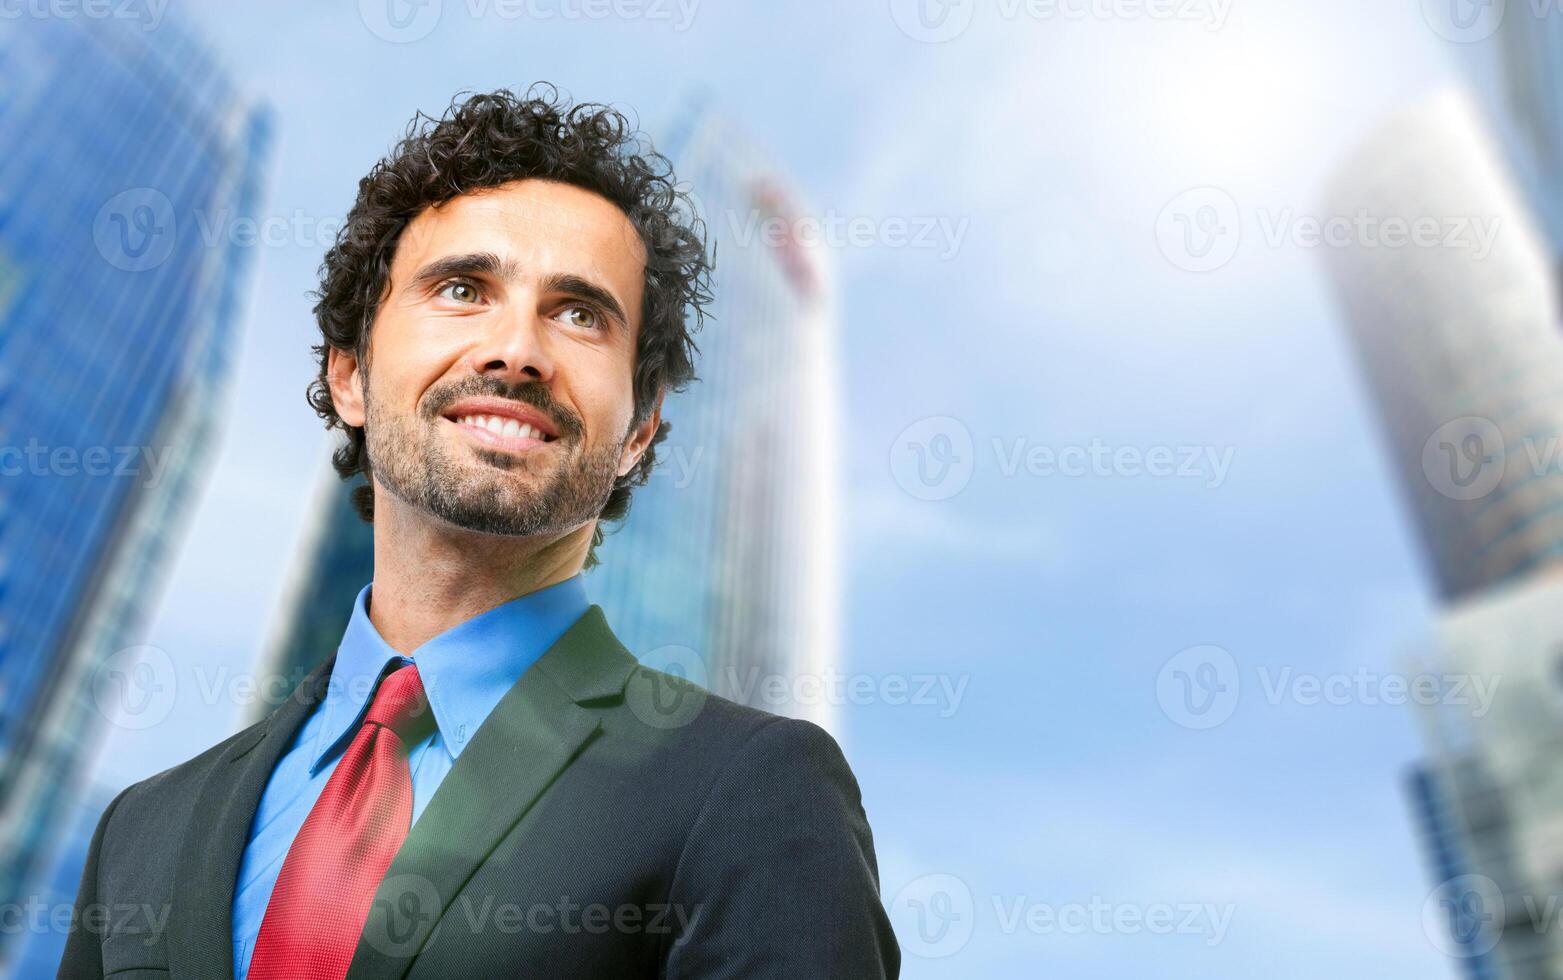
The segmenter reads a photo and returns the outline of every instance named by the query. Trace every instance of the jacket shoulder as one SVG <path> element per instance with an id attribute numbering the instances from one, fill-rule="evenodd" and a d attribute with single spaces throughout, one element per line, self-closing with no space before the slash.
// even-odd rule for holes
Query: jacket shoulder
<path id="1" fill-rule="evenodd" d="M 116 816 L 123 816 L 150 808 L 150 815 L 155 817 L 162 808 L 192 802 L 204 779 L 229 749 L 238 744 L 246 742 L 256 743 L 264 734 L 270 719 L 266 719 L 252 725 L 215 744 L 192 758 L 132 784 L 123 791 L 118 801 Z"/>
<path id="2" fill-rule="evenodd" d="M 631 672 L 624 694 L 624 710 L 618 712 L 617 726 L 629 730 L 638 741 L 650 741 L 679 757 L 679 769 L 688 774 L 704 773 L 708 780 L 729 768 L 740 756 L 785 765 L 825 762 L 824 768 L 848 768 L 834 736 L 814 722 L 785 716 L 732 700 L 707 690 L 687 678 L 638 664 Z"/>
<path id="3" fill-rule="evenodd" d="M 793 719 L 756 707 L 740 703 L 713 692 L 685 677 L 638 664 L 631 671 L 624 693 L 625 705 L 636 721 L 648 729 L 664 732 L 691 747 L 695 744 L 708 743 L 731 746 L 745 742 L 760 728 Z"/>

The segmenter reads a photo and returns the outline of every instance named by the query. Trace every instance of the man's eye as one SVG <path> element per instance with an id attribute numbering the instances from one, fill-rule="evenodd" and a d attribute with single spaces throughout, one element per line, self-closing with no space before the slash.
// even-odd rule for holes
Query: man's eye
<path id="1" fill-rule="evenodd" d="M 477 303 L 481 297 L 477 288 L 473 283 L 463 280 L 453 280 L 441 288 L 437 294 L 438 296 L 451 299 L 459 303 Z"/>
<path id="2" fill-rule="evenodd" d="M 564 309 L 563 314 L 572 325 L 585 329 L 593 329 L 598 326 L 599 320 L 597 313 L 592 308 L 581 306 L 572 306 Z"/>

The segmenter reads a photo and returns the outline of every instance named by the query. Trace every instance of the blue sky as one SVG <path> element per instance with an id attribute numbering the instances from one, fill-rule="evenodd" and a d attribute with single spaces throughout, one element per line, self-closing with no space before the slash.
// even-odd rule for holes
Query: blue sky
<path id="1" fill-rule="evenodd" d="M 670 17 L 505 17 L 483 0 L 446 0 L 437 26 L 414 43 L 390 43 L 366 27 L 367 3 L 211 5 L 170 11 L 194 19 L 243 83 L 274 106 L 278 123 L 267 214 L 315 220 L 343 214 L 359 178 L 419 109 L 439 111 L 456 91 L 554 81 L 577 97 L 633 107 L 653 133 L 699 88 L 744 123 L 816 209 L 877 221 L 941 219 L 965 231 L 954 248 L 834 247 L 842 358 L 847 669 L 873 678 L 934 676 L 964 686 L 958 703 L 849 705 L 840 732 L 876 835 L 884 895 L 902 931 L 930 891 L 972 900 L 946 937 L 907 952 L 905 977 L 1309 978 L 1334 974 L 1417 979 L 1454 974 L 1421 928 L 1428 888 L 1400 783 L 1418 751 L 1412 709 L 1358 697 L 1338 706 L 1265 695 L 1276 677 L 1396 671 L 1427 635 L 1433 606 L 1315 250 L 1266 243 L 1256 217 L 1317 208 L 1321 183 L 1340 156 L 1381 118 L 1454 77 L 1452 52 L 1413 3 L 1191 1 L 1189 18 L 1155 19 L 1138 3 L 1063 6 L 1113 14 L 1006 16 L 1003 0 L 951 8 L 970 25 L 941 44 L 920 40 L 901 2 L 753 4 L 706 0 Z M 262 647 L 318 467 L 323 433 L 302 399 L 315 335 L 307 298 L 324 245 L 307 234 L 257 250 L 256 278 L 220 461 L 150 637 L 177 663 L 246 670 Z M 1244 233 L 1228 263 L 1200 274 L 1169 260 L 1157 220 L 1184 191 L 1213 186 L 1237 203 Z M 1242 688 L 1229 720 L 1205 731 L 1182 727 L 1158 697 L 1158 674 L 1179 651 L 1206 644 L 1228 652 Z M 100 770 L 108 782 L 140 777 L 180 761 L 236 724 L 232 703 L 182 705 L 179 723 L 116 736 Z M 932 417 L 953 419 L 973 440 L 970 482 L 947 500 L 921 500 L 898 479 L 892 454 L 910 425 Z M 1008 453 L 1095 446 L 1197 453 L 1194 477 L 1026 471 L 1007 467 Z M 1117 928 L 1048 928 L 1045 918 L 1096 902 L 1117 910 Z M 1122 923 L 1165 907 L 1193 929 L 1157 935 Z"/>

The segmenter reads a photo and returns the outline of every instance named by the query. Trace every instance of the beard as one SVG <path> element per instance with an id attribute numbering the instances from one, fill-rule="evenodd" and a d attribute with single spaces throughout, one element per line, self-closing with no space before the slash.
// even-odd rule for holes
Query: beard
<path id="1" fill-rule="evenodd" d="M 510 385 L 491 378 L 476 376 L 429 392 L 418 412 L 403 416 L 381 409 L 365 383 L 365 447 L 370 474 L 394 497 L 458 527 L 480 533 L 511 536 L 560 536 L 599 516 L 616 485 L 621 446 L 587 446 L 579 419 L 556 403 L 541 381 Z M 452 425 L 441 414 L 444 407 L 474 395 L 492 395 L 532 405 L 553 421 L 559 434 L 548 446 L 520 456 L 471 445 L 455 445 L 439 428 Z"/>

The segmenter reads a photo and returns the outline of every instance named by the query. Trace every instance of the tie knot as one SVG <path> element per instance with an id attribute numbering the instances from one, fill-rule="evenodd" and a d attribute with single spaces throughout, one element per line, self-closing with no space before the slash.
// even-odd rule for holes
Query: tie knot
<path id="1" fill-rule="evenodd" d="M 381 725 L 394 731 L 409 749 L 434 727 L 433 718 L 421 680 L 415 665 L 407 664 L 386 675 L 381 681 L 365 718 L 365 723 Z"/>

